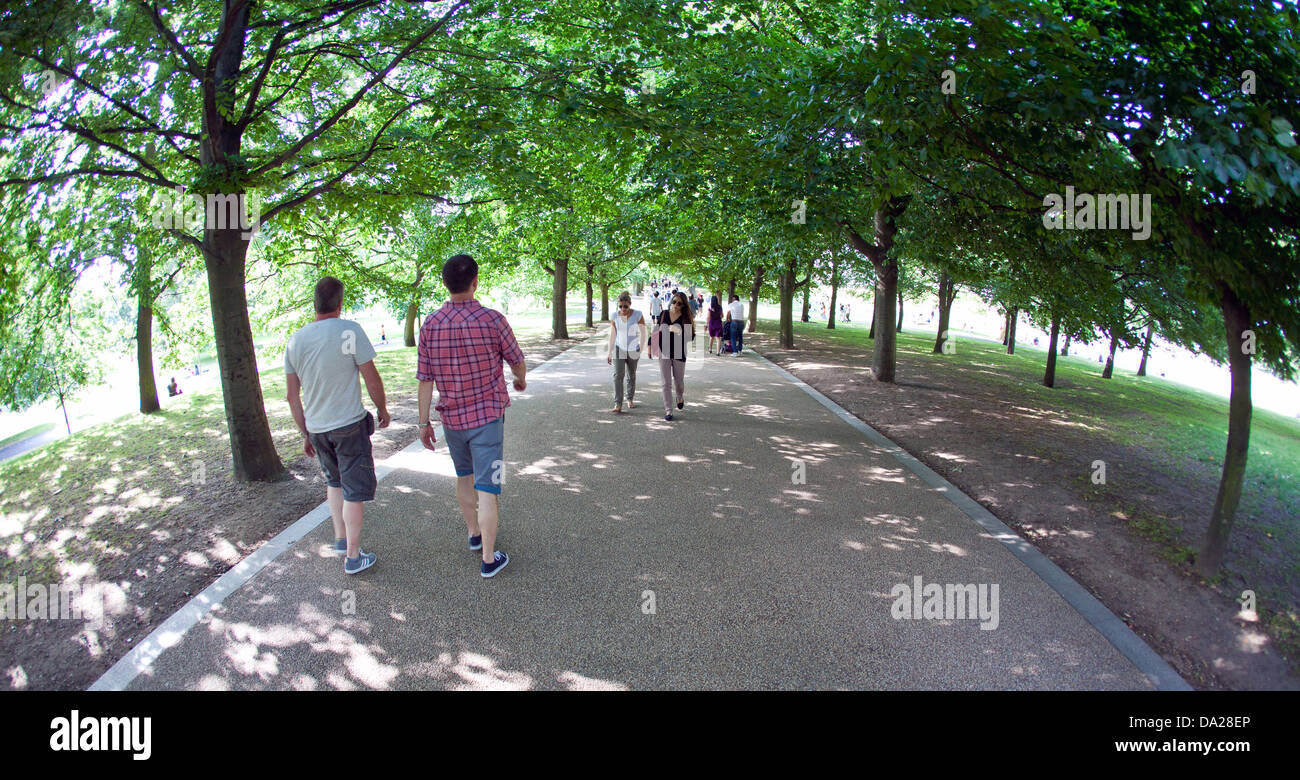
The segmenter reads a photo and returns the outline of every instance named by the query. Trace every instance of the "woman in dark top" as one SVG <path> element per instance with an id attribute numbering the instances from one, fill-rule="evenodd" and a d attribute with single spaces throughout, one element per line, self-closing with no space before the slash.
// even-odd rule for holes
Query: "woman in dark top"
<path id="1" fill-rule="evenodd" d="M 686 343 L 694 341 L 693 322 L 689 305 L 685 294 L 680 292 L 674 295 L 668 308 L 661 314 L 653 337 L 656 341 L 662 379 L 666 421 L 673 421 L 672 406 L 674 384 L 676 392 L 676 406 L 679 410 L 684 408 L 684 374 L 686 355 Z"/>
<path id="2" fill-rule="evenodd" d="M 712 295 L 710 303 L 707 324 L 709 339 L 709 352 L 714 353 L 714 341 L 717 340 L 718 353 L 721 354 L 723 333 L 722 310 L 720 299 L 717 295 Z"/>

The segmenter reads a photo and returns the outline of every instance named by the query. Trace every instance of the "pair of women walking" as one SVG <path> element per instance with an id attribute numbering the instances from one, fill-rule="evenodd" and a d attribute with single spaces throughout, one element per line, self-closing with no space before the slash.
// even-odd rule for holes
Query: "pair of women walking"
<path id="1" fill-rule="evenodd" d="M 618 297 L 618 311 L 612 321 L 607 362 L 614 365 L 615 404 L 611 412 L 622 413 L 625 385 L 629 408 L 635 408 L 634 397 L 637 365 L 641 354 L 641 343 L 645 342 L 652 358 L 657 358 L 663 384 L 662 389 L 666 420 L 672 421 L 674 401 L 677 410 L 684 409 L 684 376 L 687 342 L 694 342 L 694 325 L 689 303 L 684 293 L 678 292 L 672 298 L 669 305 L 659 316 L 647 340 L 647 325 L 640 312 L 633 309 L 631 295 L 625 291 Z"/>

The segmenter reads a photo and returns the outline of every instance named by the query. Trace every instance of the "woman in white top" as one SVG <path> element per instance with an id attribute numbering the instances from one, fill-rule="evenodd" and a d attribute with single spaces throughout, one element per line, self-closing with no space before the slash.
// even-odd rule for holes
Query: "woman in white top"
<path id="1" fill-rule="evenodd" d="M 625 291 L 618 296 L 618 312 L 612 319 L 608 348 L 607 363 L 614 365 L 615 404 L 611 412 L 621 413 L 624 399 L 624 377 L 626 374 L 626 394 L 629 408 L 635 408 L 634 398 L 637 363 L 641 354 L 639 345 L 646 341 L 646 324 L 640 312 L 631 308 L 631 295 Z"/>

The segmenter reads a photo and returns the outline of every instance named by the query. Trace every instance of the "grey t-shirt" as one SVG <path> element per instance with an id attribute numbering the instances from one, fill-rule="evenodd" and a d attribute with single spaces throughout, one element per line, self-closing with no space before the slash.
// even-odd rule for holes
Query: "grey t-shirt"
<path id="1" fill-rule="evenodd" d="M 358 367 L 374 359 L 376 352 L 359 323 L 338 318 L 328 318 L 308 324 L 296 332 L 288 342 L 285 354 L 285 373 L 298 375 L 301 383 L 304 414 L 308 433 L 323 433 L 352 424 L 363 418 L 366 413 L 361 400 L 360 376 Z"/>

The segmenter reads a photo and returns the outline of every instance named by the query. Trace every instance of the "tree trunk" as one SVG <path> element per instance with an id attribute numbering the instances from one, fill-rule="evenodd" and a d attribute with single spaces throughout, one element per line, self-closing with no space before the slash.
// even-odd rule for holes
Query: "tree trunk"
<path id="1" fill-rule="evenodd" d="M 1068 352 L 1070 344 L 1071 339 L 1069 334 L 1067 334 L 1060 352 L 1060 356 L 1068 356 Z"/>
<path id="2" fill-rule="evenodd" d="M 733 278 L 728 281 L 728 286 L 726 302 L 729 303 L 736 294 L 737 279 Z"/>
<path id="3" fill-rule="evenodd" d="M 1208 578 L 1217 575 L 1222 565 L 1242 490 L 1247 461 L 1252 411 L 1251 386 L 1251 356 L 1244 351 L 1243 334 L 1254 325 L 1248 308 L 1227 285 L 1219 282 L 1221 307 L 1225 321 L 1231 377 L 1228 436 L 1222 475 L 1204 544 L 1197 558 L 1196 569 L 1201 576 Z"/>
<path id="4" fill-rule="evenodd" d="M 593 316 L 593 307 L 594 303 L 592 277 L 593 269 L 593 265 L 589 260 L 586 264 L 585 290 L 586 294 L 585 321 L 585 326 L 590 329 L 594 327 Z"/>
<path id="5" fill-rule="evenodd" d="M 1049 346 L 1045 372 L 1043 382 L 1044 386 L 1051 388 L 1054 387 L 1060 319 L 1055 313 L 1052 319 Z"/>
<path id="6" fill-rule="evenodd" d="M 1007 346 L 1008 342 L 1007 336 L 1010 325 L 1010 320 L 1009 315 L 1010 311 L 1009 307 L 1004 310 L 1004 324 L 1001 336 L 1001 342 L 1003 346 Z"/>
<path id="7" fill-rule="evenodd" d="M 766 269 L 761 266 L 757 271 L 755 279 L 751 288 L 750 303 L 748 321 L 748 333 L 752 333 L 756 332 L 757 312 L 759 297 Z"/>
<path id="8" fill-rule="evenodd" d="M 795 277 L 794 260 L 790 259 L 781 270 L 778 279 L 780 302 L 779 329 L 779 343 L 782 348 L 789 349 L 794 348 L 793 321 L 793 303 L 796 281 Z"/>
<path id="9" fill-rule="evenodd" d="M 69 418 L 67 412 L 64 393 L 60 391 L 58 394 L 59 404 L 65 419 L 65 426 L 70 437 L 72 434 Z"/>
<path id="10" fill-rule="evenodd" d="M 161 410 L 157 393 L 152 350 L 152 308 L 144 303 L 144 297 L 138 298 L 137 317 L 137 360 L 139 384 L 140 410 L 144 415 Z"/>
<path id="11" fill-rule="evenodd" d="M 942 354 L 948 337 L 953 285 L 949 274 L 945 271 L 941 275 L 938 293 L 939 317 L 935 344 L 932 351 L 935 354 Z"/>
<path id="12" fill-rule="evenodd" d="M 827 329 L 835 329 L 835 319 L 837 308 L 838 277 L 837 258 L 832 260 L 831 294 L 828 312 Z"/>
<path id="13" fill-rule="evenodd" d="M 1111 337 L 1108 356 L 1105 365 L 1101 378 L 1108 379 L 1113 377 L 1114 359 L 1118 342 L 1118 335 L 1116 334 Z"/>
<path id="14" fill-rule="evenodd" d="M 904 313 L 903 308 L 904 303 L 901 291 L 899 289 L 897 296 L 897 304 L 898 306 L 896 332 L 901 334 L 903 331 Z"/>
<path id="15" fill-rule="evenodd" d="M 1015 344 L 1015 336 L 1018 317 L 1018 307 L 1012 307 L 1008 314 L 1007 342 L 1007 354 L 1014 354 Z"/>
<path id="16" fill-rule="evenodd" d="M 404 344 L 408 347 L 414 347 L 417 345 L 416 340 L 416 322 L 419 314 L 418 303 L 413 299 L 408 305 L 405 317 L 404 332 Z"/>
<path id="17" fill-rule="evenodd" d="M 608 322 L 610 319 L 609 283 L 601 283 L 601 322 Z"/>
<path id="18" fill-rule="evenodd" d="M 873 314 L 868 336 L 871 341 L 875 339 L 876 328 L 879 303 L 879 291 L 878 287 L 873 286 Z"/>
<path id="19" fill-rule="evenodd" d="M 420 296 L 419 289 L 424 273 L 424 268 L 418 268 L 412 290 L 412 296 L 407 308 L 404 329 L 404 344 L 408 347 L 417 347 L 416 336 L 416 323 L 419 313 Z"/>
<path id="20" fill-rule="evenodd" d="M 152 351 L 152 321 L 153 317 L 151 296 L 152 286 L 151 280 L 152 270 L 151 257 L 146 250 L 140 248 L 137 252 L 137 331 L 136 335 L 137 347 L 137 361 L 140 410 L 141 414 L 149 414 L 160 410 Z"/>
<path id="21" fill-rule="evenodd" d="M 889 327 L 894 324 L 894 307 L 897 294 L 898 267 L 891 259 L 883 264 L 881 270 L 877 272 L 880 291 L 879 330 L 874 341 L 873 358 L 873 373 L 878 381 L 893 382 L 895 378 L 896 364 L 896 333 Z"/>
<path id="22" fill-rule="evenodd" d="M 801 322 L 807 323 L 810 322 L 810 302 L 811 284 L 805 285 L 805 289 L 801 317 Z"/>
<path id="23" fill-rule="evenodd" d="M 870 260 L 875 271 L 876 303 L 875 325 L 879 327 L 879 332 L 874 334 L 872 370 L 876 380 L 882 382 L 895 382 L 897 355 L 897 343 L 895 329 L 895 299 L 899 294 L 898 285 L 899 265 L 891 253 L 897 229 L 896 221 L 906 208 L 911 196 L 893 197 L 873 214 L 874 242 L 869 243 L 851 227 L 846 225 L 850 242 L 854 248 Z"/>
<path id="24" fill-rule="evenodd" d="M 204 228 L 202 245 L 208 279 L 213 332 L 222 386 L 235 478 L 241 481 L 274 481 L 285 473 L 269 429 L 248 313 L 246 289 L 246 260 L 248 245 L 239 224 Z M 230 123 L 227 117 L 240 75 L 251 4 L 228 4 L 222 19 L 222 47 L 214 48 L 201 89 L 203 118 L 199 162 L 206 170 L 234 173 L 241 153 L 242 127 Z M 247 196 L 245 188 L 238 185 L 236 194 Z"/>
<path id="25" fill-rule="evenodd" d="M 567 254 L 562 254 L 556 258 L 556 264 L 553 270 L 552 309 L 552 321 L 553 339 L 568 339 L 566 302 L 568 281 L 568 270 L 569 258 Z"/>
<path id="26" fill-rule="evenodd" d="M 636 297 L 641 297 L 644 287 L 644 281 L 638 281 L 634 283 L 633 290 L 632 294 Z"/>
<path id="27" fill-rule="evenodd" d="M 1147 332 L 1145 337 L 1142 355 L 1139 367 L 1137 372 L 1137 376 L 1146 376 L 1146 369 L 1153 336 L 1154 326 L 1154 321 L 1148 324 Z"/>
<path id="28" fill-rule="evenodd" d="M 204 242 L 214 337 L 225 405 L 226 419 L 231 443 L 235 478 L 241 481 L 273 481 L 281 477 L 284 470 L 269 429 L 249 318 L 245 282 L 247 243 L 236 229 L 206 229 Z"/>

